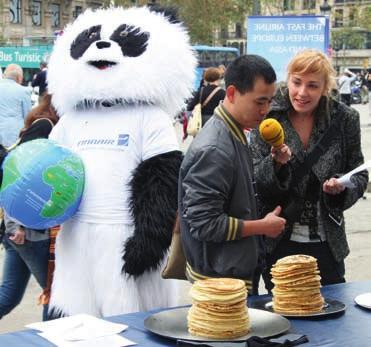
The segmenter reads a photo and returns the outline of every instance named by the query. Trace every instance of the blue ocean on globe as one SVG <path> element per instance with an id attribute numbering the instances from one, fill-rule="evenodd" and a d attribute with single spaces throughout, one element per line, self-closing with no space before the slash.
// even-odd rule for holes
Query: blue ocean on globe
<path id="1" fill-rule="evenodd" d="M 0 191 L 0 204 L 7 214 L 22 225 L 34 229 L 43 229 L 59 225 L 74 215 L 79 207 L 84 187 L 84 167 L 82 161 L 77 154 L 53 141 L 46 139 L 37 139 L 20 145 L 10 152 L 3 163 L 3 179 Z"/>

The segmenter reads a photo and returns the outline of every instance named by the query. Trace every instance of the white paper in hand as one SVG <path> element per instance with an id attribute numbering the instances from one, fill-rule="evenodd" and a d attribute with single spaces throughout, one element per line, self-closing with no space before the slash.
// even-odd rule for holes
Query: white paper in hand
<path id="1" fill-rule="evenodd" d="M 351 180 L 351 176 L 361 171 L 371 168 L 371 161 L 367 161 L 367 162 L 352 170 L 346 174 L 339 178 L 338 177 L 338 182 L 342 184 L 344 187 L 349 188 L 354 188 L 354 185 Z"/>

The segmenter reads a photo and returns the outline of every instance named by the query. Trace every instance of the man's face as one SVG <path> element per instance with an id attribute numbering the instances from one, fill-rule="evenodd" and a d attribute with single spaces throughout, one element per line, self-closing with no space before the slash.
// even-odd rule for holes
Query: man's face
<path id="1" fill-rule="evenodd" d="M 227 108 L 237 122 L 244 128 L 256 128 L 261 122 L 266 114 L 268 113 L 273 96 L 275 92 L 275 83 L 269 84 L 265 82 L 263 78 L 258 78 L 255 82 L 253 90 L 242 94 L 232 85 L 227 88 L 227 95 L 229 107 Z"/>

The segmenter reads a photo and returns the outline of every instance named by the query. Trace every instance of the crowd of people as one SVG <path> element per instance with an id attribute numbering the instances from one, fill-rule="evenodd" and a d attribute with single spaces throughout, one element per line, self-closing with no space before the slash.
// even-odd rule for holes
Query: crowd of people
<path id="1" fill-rule="evenodd" d="M 349 254 L 343 212 L 354 204 L 366 191 L 368 180 L 368 171 L 362 171 L 352 176 L 352 188 L 344 186 L 337 178 L 364 163 L 361 146 L 359 113 L 350 106 L 350 84 L 358 77 L 347 69 L 337 83 L 334 69 L 326 56 L 318 51 L 304 50 L 292 59 L 287 70 L 287 81 L 276 86 L 276 74 L 270 63 L 260 56 L 246 55 L 239 57 L 226 68 L 212 67 L 205 70 L 201 85 L 186 106 L 190 113 L 198 102 L 202 105 L 202 128 L 189 146 L 180 167 L 178 189 L 178 210 L 182 240 L 187 262 L 186 275 L 190 282 L 209 277 L 228 277 L 244 279 L 251 294 L 258 294 L 259 279 L 262 274 L 268 292 L 272 290 L 270 268 L 279 258 L 294 254 L 307 254 L 317 258 L 323 285 L 345 282 L 344 258 Z M 22 68 L 12 63 L 5 70 L 0 85 L 0 135 L 3 157 L 16 146 L 36 138 L 47 138 L 59 118 L 52 104 L 52 96 L 46 92 L 46 66 L 42 66 L 32 85 L 39 85 L 42 93 L 39 105 L 31 110 L 30 91 L 22 86 Z M 3 243 L 5 250 L 3 278 L 0 288 L 0 318 L 7 314 L 21 301 L 31 274 L 35 277 L 41 288 L 46 288 L 50 243 L 49 230 L 33 230 L 20 225 L 4 213 L 3 218 Z M 275 118 L 281 123 L 285 134 L 285 143 L 278 147 L 272 147 L 262 139 L 257 129 L 264 118 Z M 365 72 L 363 85 L 370 89 L 371 75 Z M 334 88 L 340 91 L 340 101 L 330 97 Z M 42 318 L 47 319 L 47 304 Z"/>

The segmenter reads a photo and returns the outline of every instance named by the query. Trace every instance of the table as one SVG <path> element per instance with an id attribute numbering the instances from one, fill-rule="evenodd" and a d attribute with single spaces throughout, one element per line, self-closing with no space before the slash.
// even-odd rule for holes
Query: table
<path id="1" fill-rule="evenodd" d="M 353 346 L 362 347 L 367 347 L 371 346 L 371 311 L 358 306 L 354 302 L 354 298 L 358 295 L 367 292 L 371 292 L 371 280 L 324 286 L 321 290 L 323 295 L 327 298 L 331 298 L 341 301 L 346 304 L 347 308 L 344 314 L 318 319 L 290 319 L 291 325 L 290 332 L 298 333 L 307 335 L 310 341 L 300 346 L 307 347 L 311 346 L 332 347 L 349 347 Z M 177 345 L 174 341 L 157 336 L 147 331 L 144 327 L 143 323 L 144 319 L 154 312 L 159 312 L 157 311 L 135 313 L 116 316 L 107 318 L 109 321 L 127 324 L 130 327 L 122 335 L 131 340 L 136 342 L 139 346 L 147 346 L 156 347 Z M 0 346 L 9 347 L 52 347 L 52 344 L 38 336 L 34 330 L 24 330 L 0 335 Z M 249 305 L 253 307 L 255 303 L 266 298 L 268 296 L 258 296 L 249 298 Z"/>

